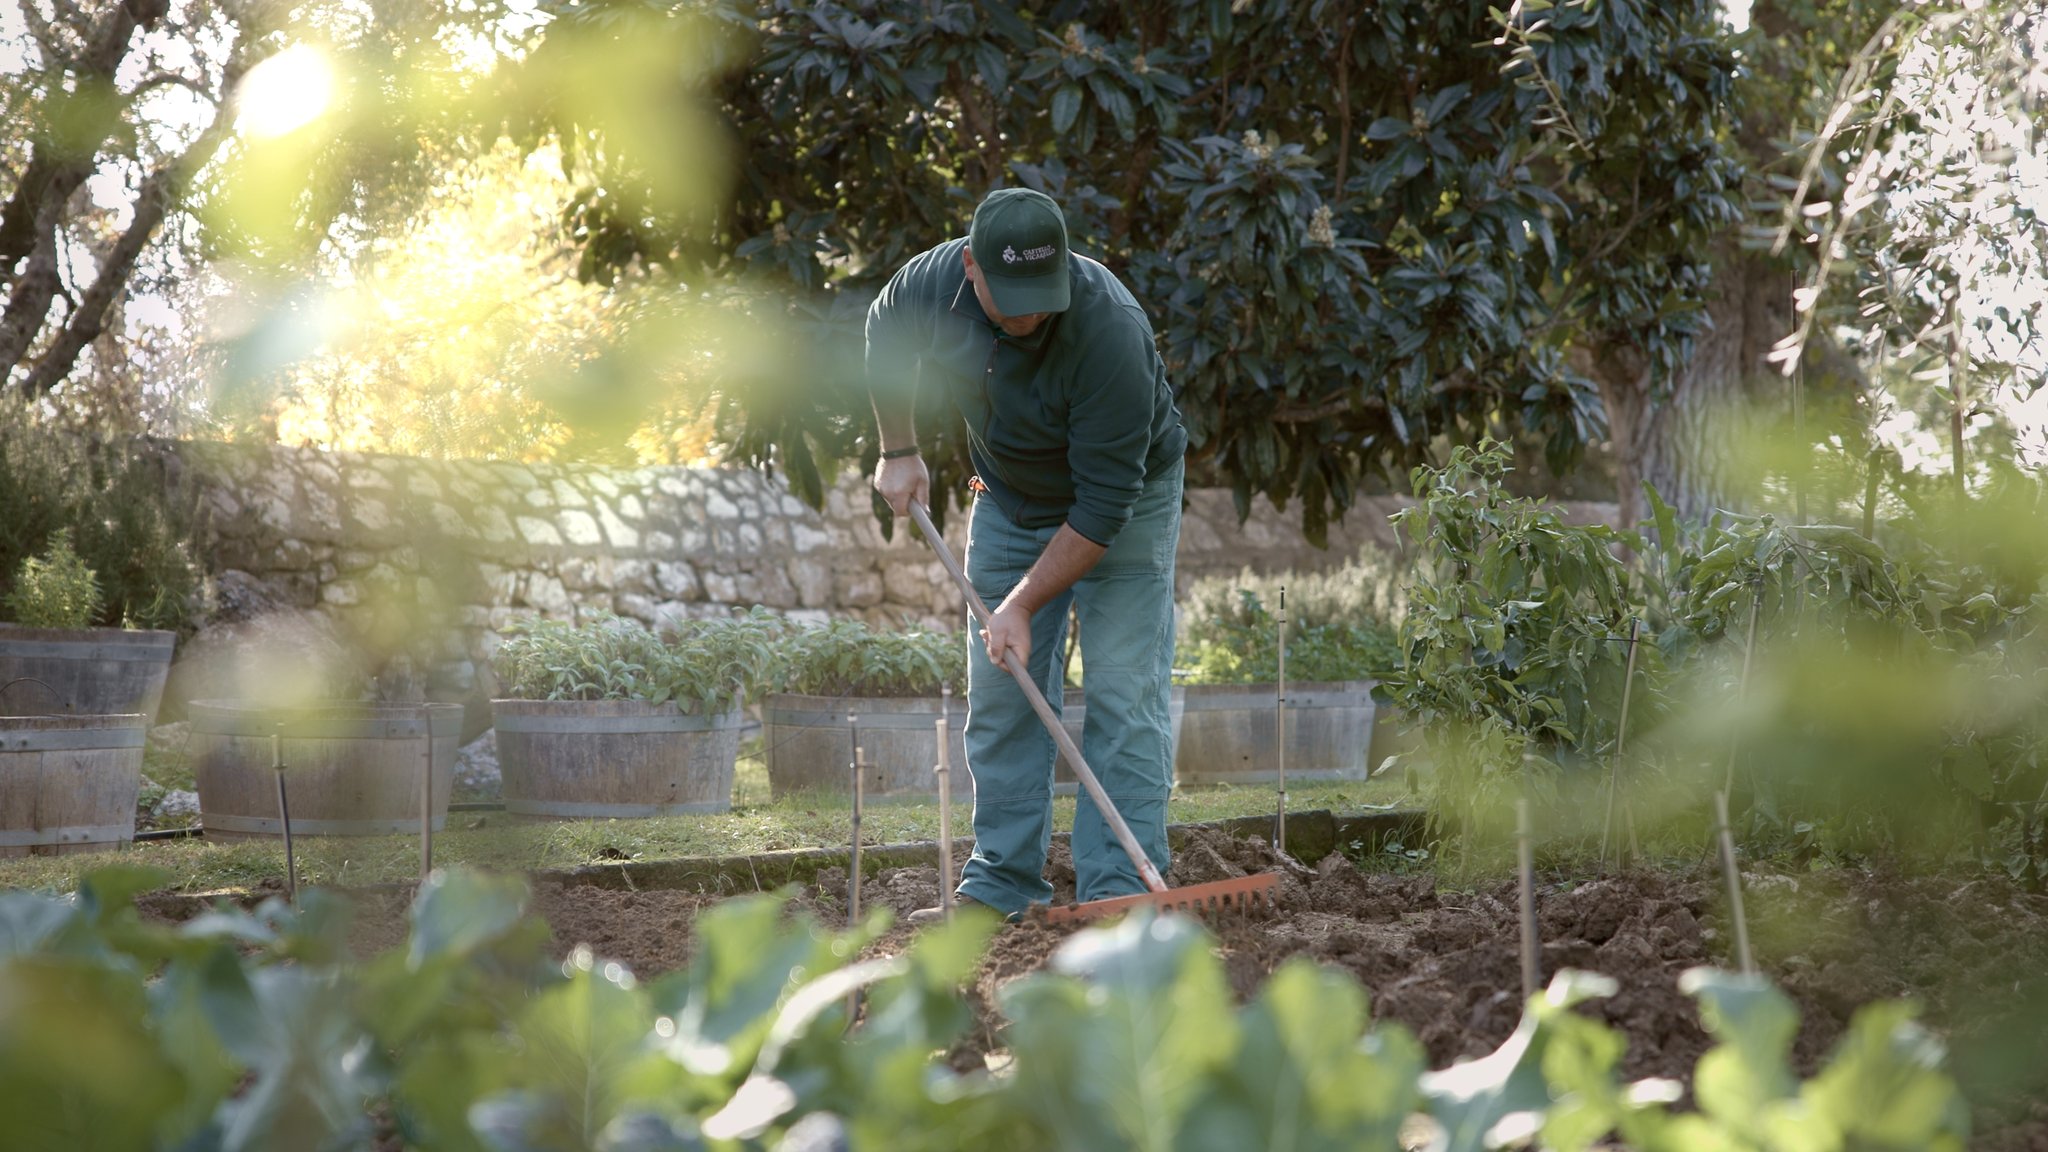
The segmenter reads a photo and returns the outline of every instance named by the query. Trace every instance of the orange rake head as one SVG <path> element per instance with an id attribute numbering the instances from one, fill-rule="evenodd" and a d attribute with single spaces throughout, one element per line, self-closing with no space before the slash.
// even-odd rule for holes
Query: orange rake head
<path id="1" fill-rule="evenodd" d="M 1045 909 L 1045 919 L 1051 923 L 1091 920 L 1117 915 L 1143 907 L 1181 912 L 1201 917 L 1275 910 L 1277 902 L 1277 874 L 1266 873 L 1135 895 L 1118 897 Z"/>

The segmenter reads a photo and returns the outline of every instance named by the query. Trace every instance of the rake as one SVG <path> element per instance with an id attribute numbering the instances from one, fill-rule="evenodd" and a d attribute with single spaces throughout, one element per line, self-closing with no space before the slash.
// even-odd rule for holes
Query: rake
<path id="1" fill-rule="evenodd" d="M 1174 910 L 1203 915 L 1270 909 L 1276 904 L 1277 875 L 1267 873 L 1170 889 L 1107 794 L 1015 651 L 1007 652 L 1004 666 L 1016 680 L 1083 787 L 1109 825 L 1119 845 L 1134 864 L 1147 889 L 1145 893 L 1048 908 L 1045 919 L 1054 922 L 1095 919 L 1142 908 Z M 909 506 L 916 523 L 984 628 L 992 616 L 933 524 L 925 507 L 914 500 Z"/>

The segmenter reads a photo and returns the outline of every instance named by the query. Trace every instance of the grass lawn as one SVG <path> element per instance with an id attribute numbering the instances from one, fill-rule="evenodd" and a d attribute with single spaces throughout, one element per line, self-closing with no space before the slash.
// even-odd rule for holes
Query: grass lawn
<path id="1" fill-rule="evenodd" d="M 735 784 L 735 806 L 731 813 L 635 820 L 517 823 L 500 813 L 451 813 L 447 831 L 434 837 L 436 864 L 464 863 L 499 870 L 562 869 L 608 861 L 745 854 L 786 849 L 847 846 L 851 830 L 851 805 L 845 798 L 824 796 L 770 799 L 765 769 L 758 761 L 742 760 Z M 140 843 L 124 853 L 0 859 L 0 888 L 73 889 L 80 874 L 113 861 L 151 864 L 171 872 L 170 886 L 189 893 L 244 887 L 283 875 L 283 851 L 278 842 L 225 844 L 192 839 Z M 418 837 L 392 836 L 368 838 L 296 838 L 294 843 L 301 883 L 349 885 L 407 881 L 417 877 Z M 1368 782 L 1289 785 L 1289 810 L 1356 810 L 1366 805 L 1417 804 L 1397 775 Z M 1170 801 L 1171 822 L 1198 822 L 1272 811 L 1276 797 L 1270 788 L 1219 788 L 1177 791 Z M 937 803 L 870 803 L 863 815 L 863 842 L 874 844 L 936 839 L 940 820 Z M 1055 799 L 1055 827 L 1071 829 L 1075 798 Z M 954 834 L 969 835 L 969 803 L 955 799 Z"/>

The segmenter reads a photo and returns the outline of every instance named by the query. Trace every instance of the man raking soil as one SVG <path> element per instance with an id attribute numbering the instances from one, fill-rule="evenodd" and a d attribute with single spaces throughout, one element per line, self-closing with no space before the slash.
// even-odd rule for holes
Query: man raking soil
<path id="1" fill-rule="evenodd" d="M 1080 750 L 1154 871 L 1167 869 L 1166 805 L 1173 769 L 1168 704 L 1174 643 L 1173 598 L 1186 436 L 1148 320 L 1132 295 L 1104 265 L 1070 252 L 1063 214 L 1054 200 L 1030 190 L 1005 189 L 990 193 L 975 212 L 969 233 L 913 257 L 889 281 L 867 314 L 867 371 L 883 451 L 873 483 L 898 517 L 929 501 L 929 472 L 920 458 L 913 414 L 919 388 L 942 390 L 963 417 L 975 476 L 965 574 L 987 617 L 970 652 L 966 756 L 975 785 L 973 853 L 963 868 L 957 895 L 1012 919 L 1053 895 L 1043 873 L 1050 841 L 1054 737 L 1005 663 L 1015 658 L 1044 697 L 1061 698 L 1058 660 L 1070 605 L 1079 618 L 1087 718 Z M 1148 893 L 1146 878 L 1116 840 L 1104 812 L 1082 804 L 1072 836 L 1078 898 L 1083 902 Z M 937 919 L 937 908 L 914 913 L 912 920 Z"/>

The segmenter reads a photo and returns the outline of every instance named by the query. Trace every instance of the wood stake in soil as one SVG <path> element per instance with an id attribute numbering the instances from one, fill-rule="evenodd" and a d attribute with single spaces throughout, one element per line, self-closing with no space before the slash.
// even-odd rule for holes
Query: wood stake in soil
<path id="1" fill-rule="evenodd" d="M 1727 793 L 1718 791 L 1715 795 L 1717 830 L 1721 863 L 1727 887 L 1738 961 L 1743 975 L 1754 975 L 1756 970 L 1750 948 L 1739 874 L 1728 813 Z"/>
<path id="2" fill-rule="evenodd" d="M 862 880 L 861 855 L 864 779 L 866 767 L 865 750 L 859 743 L 857 717 L 849 714 L 849 725 L 853 748 L 852 773 L 852 830 L 850 856 L 847 926 L 850 930 L 858 924 L 860 916 L 860 891 Z M 857 988 L 848 994 L 847 1008 L 848 1012 L 847 1026 L 850 1030 L 860 1014 L 861 991 Z"/>
<path id="3" fill-rule="evenodd" d="M 1533 888 L 1533 849 L 1528 799 L 1518 799 L 1516 805 L 1518 872 L 1521 935 L 1521 970 L 1524 1001 L 1534 996 L 1540 983 L 1540 943 Z"/>
<path id="4" fill-rule="evenodd" d="M 432 718 L 429 708 L 422 706 L 420 712 L 425 741 L 420 790 L 420 881 L 424 885 L 432 869 L 432 836 L 431 823 L 432 801 L 432 784 L 434 772 L 434 744 Z"/>
<path id="5" fill-rule="evenodd" d="M 1636 665 L 1641 621 L 1632 618 L 1617 737 L 1611 769 L 1609 797 L 1601 842 L 1600 859 L 1603 870 L 1607 865 L 1608 847 L 1612 836 L 1618 799 L 1622 784 L 1621 766 L 1624 755 L 1633 678 Z"/>
<path id="6" fill-rule="evenodd" d="M 847 905 L 847 921 L 850 928 L 858 922 L 860 913 L 861 860 L 863 804 L 863 778 L 866 768 L 864 750 L 859 744 L 857 717 L 849 715 L 849 726 L 854 757 L 850 764 L 852 775 L 852 798 L 851 835 Z"/>
<path id="7" fill-rule="evenodd" d="M 954 910 L 951 824 L 950 815 L 950 686 L 942 686 L 940 717 L 936 723 L 937 741 L 937 758 L 936 769 L 939 803 L 939 900 L 943 916 L 950 921 Z"/>
<path id="8" fill-rule="evenodd" d="M 297 887 L 295 859 L 289 813 L 284 763 L 281 748 L 281 732 L 275 731 L 271 735 L 272 759 L 276 782 L 279 816 L 287 868 L 286 882 L 288 903 L 296 904 L 296 891 Z"/>
<path id="9" fill-rule="evenodd" d="M 1286 630 L 1285 587 L 1281 585 L 1278 591 L 1278 633 L 1276 689 L 1276 729 L 1278 793 L 1273 848 L 1277 854 L 1285 854 L 1287 793 L 1286 782 L 1285 686 Z"/>

